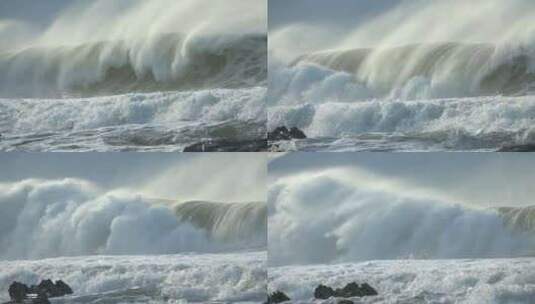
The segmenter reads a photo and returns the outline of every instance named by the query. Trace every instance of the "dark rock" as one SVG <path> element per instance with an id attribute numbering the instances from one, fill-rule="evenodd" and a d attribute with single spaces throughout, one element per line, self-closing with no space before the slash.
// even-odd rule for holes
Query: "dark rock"
<path id="1" fill-rule="evenodd" d="M 346 299 L 341 299 L 337 301 L 336 304 L 354 304 L 354 302 L 350 300 Z"/>
<path id="2" fill-rule="evenodd" d="M 331 297 L 349 298 L 356 297 L 373 296 L 378 295 L 377 291 L 367 283 L 360 285 L 355 282 L 352 282 L 341 288 L 334 290 L 330 287 L 321 284 L 315 289 L 314 293 L 314 297 L 318 299 L 327 299 Z"/>
<path id="3" fill-rule="evenodd" d="M 284 293 L 280 291 L 277 291 L 273 293 L 269 295 L 268 294 L 268 299 L 266 303 L 269 304 L 276 303 L 280 303 L 288 301 L 290 301 L 290 298 Z"/>
<path id="4" fill-rule="evenodd" d="M 21 302 L 28 297 L 28 293 L 30 293 L 28 286 L 22 283 L 14 281 L 10 286 L 8 290 L 11 300 L 15 302 Z"/>
<path id="5" fill-rule="evenodd" d="M 364 294 L 364 296 L 374 296 L 378 295 L 378 292 L 371 286 L 367 283 L 362 283 L 360 287 L 361 290 Z"/>
<path id="6" fill-rule="evenodd" d="M 48 298 L 61 297 L 73 293 L 71 287 L 61 280 L 59 280 L 54 283 L 49 279 L 41 281 L 38 285 L 33 285 L 30 287 L 22 283 L 14 282 L 9 286 L 9 294 L 12 301 L 11 303 L 44 304 L 50 304 Z"/>
<path id="7" fill-rule="evenodd" d="M 290 136 L 295 139 L 305 139 L 307 138 L 304 132 L 299 129 L 296 127 L 292 127 L 290 130 Z"/>
<path id="8" fill-rule="evenodd" d="M 335 296 L 335 291 L 330 287 L 320 284 L 321 285 L 317 286 L 314 292 L 314 297 L 317 299 L 327 299 L 331 297 Z"/>
<path id="9" fill-rule="evenodd" d="M 236 141 L 230 140 L 219 139 L 215 140 L 211 140 L 199 142 L 186 147 L 182 152 L 265 152 L 268 148 L 267 141 L 264 139 L 248 140 Z"/>
<path id="10" fill-rule="evenodd" d="M 363 296 L 361 292 L 360 287 L 356 282 L 353 282 L 349 283 L 341 289 L 336 289 L 335 292 L 336 296 L 339 297 L 349 298 L 352 297 L 359 297 Z"/>
<path id="11" fill-rule="evenodd" d="M 294 139 L 303 139 L 307 138 L 304 132 L 296 127 L 291 127 L 293 128 L 289 129 L 285 126 L 275 128 L 272 132 L 268 132 L 268 140 L 271 141 L 289 140 Z"/>
<path id="12" fill-rule="evenodd" d="M 57 289 L 62 295 L 73 294 L 73 289 L 72 291 L 71 287 L 61 280 L 59 280 L 55 282 L 55 285 Z"/>
<path id="13" fill-rule="evenodd" d="M 72 289 L 64 282 L 60 280 L 56 281 L 56 283 L 53 283 L 52 280 L 46 279 L 48 280 L 42 280 L 40 284 L 36 286 L 32 286 L 33 292 L 41 295 L 45 295 L 50 298 L 59 297 L 65 296 L 65 295 L 73 293 Z"/>

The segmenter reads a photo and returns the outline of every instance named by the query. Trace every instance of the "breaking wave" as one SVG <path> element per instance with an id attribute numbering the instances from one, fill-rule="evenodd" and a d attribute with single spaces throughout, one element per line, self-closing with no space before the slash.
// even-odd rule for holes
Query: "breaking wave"
<path id="1" fill-rule="evenodd" d="M 106 192 L 85 181 L 73 179 L 62 180 L 27 180 L 15 183 L 0 184 L 0 206 L 2 210 L 0 217 L 0 257 L 8 259 L 33 258 L 103 254 L 165 254 L 187 252 L 223 252 L 266 247 L 266 228 L 256 221 L 262 214 L 263 203 L 245 204 L 243 208 L 237 204 L 203 203 L 199 210 L 184 210 L 178 205 L 176 214 L 168 205 L 155 203 L 149 199 L 119 191 Z M 205 214 L 213 214 L 214 221 L 207 220 L 203 222 L 199 220 L 204 218 Z M 181 207 L 198 205 L 200 203 L 187 203 Z"/>
<path id="2" fill-rule="evenodd" d="M 413 191 L 409 188 L 397 186 L 373 177 L 343 170 L 327 170 L 320 173 L 301 175 L 281 179 L 269 187 L 269 245 L 270 263 L 277 265 L 339 262 L 365 260 L 410 258 L 463 258 L 514 257 L 535 254 L 535 237 L 533 233 L 533 209 L 488 209 L 472 207 Z"/>
<path id="3" fill-rule="evenodd" d="M 462 97 L 488 95 L 526 95 L 535 91 L 535 53 L 532 49 L 525 47 L 500 46 L 492 44 L 447 43 L 436 43 L 434 44 L 418 44 L 389 48 L 367 49 L 358 49 L 315 53 L 299 57 L 294 64 L 315 63 L 333 70 L 352 74 L 355 82 L 367 88 L 369 93 L 376 97 L 426 98 Z"/>
<path id="4" fill-rule="evenodd" d="M 190 90 L 202 88 L 231 88 L 263 85 L 267 76 L 266 50 L 267 46 L 267 39 L 265 35 L 228 35 L 188 38 L 178 34 L 164 34 L 154 37 L 148 37 L 135 41 L 108 41 L 70 47 L 34 47 L 15 52 L 0 53 L 0 91 L 3 97 L 61 97 L 88 96 L 134 92 L 146 92 L 180 90 Z"/>

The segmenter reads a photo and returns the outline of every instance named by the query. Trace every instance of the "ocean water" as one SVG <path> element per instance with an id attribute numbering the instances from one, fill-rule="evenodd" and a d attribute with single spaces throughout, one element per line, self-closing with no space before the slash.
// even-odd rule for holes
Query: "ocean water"
<path id="1" fill-rule="evenodd" d="M 51 21 L 31 20 L 0 20 L 0 37 L 6 41 L 0 48 L 0 150 L 12 151 L 182 151 L 186 146 L 203 141 L 222 139 L 237 142 L 265 138 L 265 104 L 267 64 L 266 4 L 261 1 L 242 2 L 236 1 L 223 5 L 209 1 L 171 0 L 116 2 L 99 0 L 81 4 L 66 5 Z M 236 6 L 245 12 L 237 16 L 229 17 Z"/>
<path id="2" fill-rule="evenodd" d="M 361 262 L 338 264 L 297 265 L 274 267 L 269 268 L 269 291 L 282 290 L 292 299 L 292 303 L 336 303 L 333 299 L 323 301 L 314 299 L 314 289 L 320 284 L 340 288 L 353 281 L 360 283 L 367 282 L 378 291 L 379 296 L 350 299 L 355 303 L 382 303 L 399 304 L 438 303 L 505 304 L 532 303 L 535 293 L 535 258 L 511 258 L 503 259 L 407 260 L 376 260 Z"/>
<path id="3" fill-rule="evenodd" d="M 196 91 L 148 93 L 132 93 L 120 95 L 82 98 L 40 99 L 0 99 L 0 135 L 0 149 L 6 151 L 100 151 L 181 151 L 186 147 L 202 140 L 217 139 L 225 139 L 231 141 L 243 141 L 263 138 L 265 131 L 265 115 L 264 104 L 266 88 L 261 87 L 234 89 L 209 89 Z"/>
<path id="4" fill-rule="evenodd" d="M 67 178 L 63 179 L 32 179 L 0 184 L 0 301 L 8 300 L 7 288 L 14 280 L 29 284 L 35 284 L 44 279 L 63 280 L 73 288 L 74 295 L 51 301 L 55 303 L 259 303 L 265 300 L 266 294 L 267 231 L 265 202 L 221 202 L 195 201 L 179 202 L 172 200 L 155 199 L 133 194 L 131 190 L 104 190 L 87 180 Z"/>
<path id="5" fill-rule="evenodd" d="M 150 255 L 92 256 L 66 257 L 26 261 L 28 260 L 0 261 L 0 301 L 9 301 L 7 290 L 13 280 L 35 285 L 43 279 L 60 279 L 68 283 L 74 291 L 73 295 L 50 300 L 54 303 L 257 303 L 264 302 L 266 297 L 266 253 L 261 251 L 249 252 L 211 254 L 194 253 L 184 254 Z"/>
<path id="6" fill-rule="evenodd" d="M 304 131 L 309 139 L 277 144 L 280 150 L 328 151 L 493 151 L 533 143 L 535 88 L 535 54 L 533 28 L 534 3 L 526 0 L 504 1 L 499 0 L 477 1 L 469 3 L 459 1 L 407 2 L 397 6 L 378 3 L 376 7 L 383 7 L 378 14 L 355 19 L 353 24 L 346 20 L 331 20 L 320 27 L 309 20 L 299 20 L 275 27 L 270 31 L 268 113 L 268 131 L 280 126 L 297 127 Z M 447 16 L 457 16 L 457 22 L 452 25 Z M 311 10 L 319 16 L 323 15 L 312 6 Z M 436 24 L 433 30 L 429 30 L 429 24 Z M 503 11 L 511 12 L 506 17 Z"/>

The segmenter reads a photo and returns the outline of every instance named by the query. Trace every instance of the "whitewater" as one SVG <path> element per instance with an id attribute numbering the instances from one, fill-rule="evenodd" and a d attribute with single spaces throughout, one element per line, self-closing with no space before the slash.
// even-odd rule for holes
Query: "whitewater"
<path id="1" fill-rule="evenodd" d="M 349 282 L 368 283 L 378 290 L 379 296 L 351 299 L 356 303 L 528 303 L 535 297 L 535 235 L 534 207 L 480 207 L 457 201 L 432 191 L 379 176 L 357 169 L 331 168 L 279 177 L 271 183 L 268 193 L 269 214 L 268 255 L 268 289 L 272 292 L 279 290 L 288 294 L 294 303 L 336 303 L 333 299 L 325 301 L 313 300 L 314 289 L 320 284 L 341 288 Z"/>
<path id="2" fill-rule="evenodd" d="M 461 1 L 444 1 L 404 3 L 385 8 L 381 13 L 358 24 L 341 34 L 334 28 L 330 36 L 327 30 L 311 24 L 289 24 L 270 32 L 271 41 L 269 54 L 268 131 L 280 126 L 297 127 L 307 133 L 308 139 L 279 144 L 282 150 L 330 151 L 493 151 L 533 143 L 533 115 L 535 84 L 535 58 L 532 20 L 533 2 L 520 0 L 510 1 L 492 0 L 468 4 Z M 296 37 L 313 32 L 298 46 L 293 43 Z M 457 16 L 456 25 L 449 24 L 446 16 Z M 429 24 L 438 24 L 435 29 L 429 31 Z M 501 15 L 502 11 L 510 11 L 508 16 Z"/>
<path id="3" fill-rule="evenodd" d="M 186 146 L 203 141 L 224 140 L 236 143 L 262 139 L 265 133 L 265 101 L 267 78 L 267 38 L 265 26 L 265 5 L 260 2 L 219 4 L 208 1 L 180 1 L 159 0 L 148 3 L 143 1 L 120 2 L 96 1 L 89 3 L 71 4 L 63 8 L 49 24 L 38 26 L 27 21 L 0 19 L 0 38 L 16 37 L 0 47 L 0 115 L 2 119 L 0 149 L 5 150 L 44 151 L 182 151 Z M 247 13 L 231 18 L 232 9 L 237 7 Z"/>
<path id="4" fill-rule="evenodd" d="M 65 280 L 76 291 L 73 296 L 56 300 L 52 303 L 183 303 L 257 303 L 266 299 L 266 237 L 267 231 L 265 202 L 241 202 L 181 201 L 151 198 L 127 189 L 105 190 L 86 180 L 66 178 L 50 180 L 31 179 L 0 184 L 0 259 L 0 300 L 8 300 L 7 288 L 15 279 L 30 285 L 47 278 Z"/>

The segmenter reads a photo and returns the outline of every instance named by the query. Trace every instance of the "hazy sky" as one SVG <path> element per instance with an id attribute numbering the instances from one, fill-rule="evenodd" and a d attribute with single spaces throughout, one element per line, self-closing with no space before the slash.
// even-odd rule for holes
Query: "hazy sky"
<path id="1" fill-rule="evenodd" d="M 137 153 L 0 153 L 0 182 L 15 182 L 29 178 L 48 179 L 78 178 L 90 181 L 105 189 L 128 188 L 155 198 L 184 200 L 197 199 L 219 201 L 265 201 L 266 155 L 259 153 L 209 153 L 205 154 L 173 153 Z"/>
<path id="2" fill-rule="evenodd" d="M 22 20 L 40 25 L 44 25 L 48 24 L 65 8 L 74 3 L 79 3 L 88 2 L 88 0 L 48 0 L 44 1 L 26 0 L 0 0 L 0 19 L 13 19 Z"/>
<path id="3" fill-rule="evenodd" d="M 331 0 L 327 1 L 323 0 L 268 0 L 268 12 L 269 26 L 270 30 L 292 23 L 303 23 L 326 24 L 342 27 L 350 25 L 354 25 L 373 17 L 399 4 L 402 0 Z"/>
<path id="4" fill-rule="evenodd" d="M 363 169 L 373 174 L 401 181 L 407 184 L 431 190 L 451 199 L 461 202 L 484 206 L 519 205 L 535 205 L 535 155 L 512 153 L 298 153 L 284 155 L 270 161 L 269 168 L 269 177 L 271 181 L 278 177 L 305 171 L 315 171 L 337 167 Z"/>

